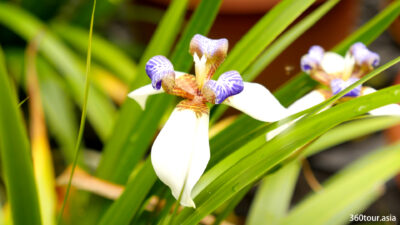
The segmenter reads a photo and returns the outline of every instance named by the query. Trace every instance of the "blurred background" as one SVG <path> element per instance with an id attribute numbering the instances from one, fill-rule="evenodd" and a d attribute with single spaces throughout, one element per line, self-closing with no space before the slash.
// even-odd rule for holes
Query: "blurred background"
<path id="1" fill-rule="evenodd" d="M 292 44 L 258 76 L 256 81 L 263 84 L 271 90 L 275 90 L 299 72 L 299 61 L 302 55 L 306 53 L 311 45 L 321 45 L 326 49 L 330 49 L 363 24 L 374 16 L 391 1 L 385 0 L 343 0 L 310 29 Z M 124 50 L 134 61 L 138 62 L 157 25 L 164 13 L 169 1 L 165 0 L 138 0 L 134 1 L 118 0 L 98 1 L 94 32 Z M 314 173 L 316 179 L 321 182 L 349 163 L 370 151 L 386 144 L 400 139 L 400 128 L 393 128 L 387 131 L 374 134 L 333 148 L 318 154 L 309 159 L 309 167 Z M 230 48 L 272 7 L 279 1 L 277 0 L 224 0 L 219 14 L 208 36 L 212 38 L 227 38 L 230 43 Z M 89 22 L 92 1 L 80 0 L 12 0 L 17 4 L 39 18 L 47 24 L 72 24 L 87 30 Z M 391 28 L 370 45 L 370 49 L 380 54 L 382 62 L 386 62 L 400 55 L 400 18 L 398 18 Z M 386 194 L 376 202 L 367 210 L 366 215 L 395 215 L 400 220 L 400 181 L 391 180 L 387 186 Z M 105 75 L 102 79 L 99 74 L 99 86 L 103 85 L 113 100 L 116 107 L 123 101 L 128 91 L 127 84 L 121 79 L 115 79 Z M 89 123 L 86 128 L 84 139 L 85 145 L 90 151 L 85 152 L 87 161 L 93 168 L 97 165 L 99 158 L 99 151 L 103 148 L 102 143 Z M 6 27 L 0 25 L 0 43 L 6 52 L 14 53 L 24 51 L 28 43 Z M 378 89 L 400 81 L 400 67 L 397 65 L 384 72 L 384 74 L 373 79 L 367 84 Z M 312 190 L 305 176 L 301 174 L 296 188 L 293 204 L 299 201 Z M 26 83 L 21 75 L 23 67 L 8 57 L 7 62 L 8 68 L 16 83 Z M 238 220 L 245 216 L 254 193 L 254 189 L 245 198 L 236 209 Z M 60 151 L 55 150 L 54 155 L 56 174 L 60 174 L 65 167 Z M 324 1 L 319 1 L 305 12 L 301 19 Z M 57 141 L 50 137 L 52 149 L 58 149 Z M 27 97 L 22 88 L 18 91 L 21 100 Z M 68 41 L 69 36 L 62 35 L 71 48 L 76 49 L 77 45 L 71 45 Z M 194 9 L 198 1 L 193 1 L 189 8 Z M 85 57 L 85 51 L 77 51 L 81 57 Z M 225 115 L 231 115 L 238 112 L 231 110 Z M 27 111 L 27 105 L 22 105 L 23 109 Z M 67 31 L 59 29 L 61 34 Z M 2 200 L 6 199 L 3 191 Z M 79 109 L 74 108 L 78 115 Z M 191 14 L 189 10 L 187 17 Z"/>

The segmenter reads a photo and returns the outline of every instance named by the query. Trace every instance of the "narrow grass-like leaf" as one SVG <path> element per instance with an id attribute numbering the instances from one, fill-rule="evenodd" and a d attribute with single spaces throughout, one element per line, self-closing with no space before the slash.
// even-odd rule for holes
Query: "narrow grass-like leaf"
<path id="1" fill-rule="evenodd" d="M 323 185 L 323 191 L 315 193 L 310 196 L 296 206 L 282 222 L 282 224 L 291 224 L 295 223 L 304 224 L 332 224 L 342 224 L 350 219 L 350 213 L 357 214 L 364 208 L 360 208 L 358 204 L 353 204 L 361 201 L 367 197 L 367 202 L 371 202 L 368 198 L 371 198 L 370 193 L 373 193 L 377 186 L 381 185 L 387 180 L 395 175 L 400 169 L 400 144 L 376 151 L 364 157 L 337 174 Z M 361 204 L 363 207 L 368 206 L 365 204 Z"/>
<path id="2" fill-rule="evenodd" d="M 125 190 L 118 200 L 115 201 L 112 205 L 102 217 L 98 225 L 106 225 L 110 224 L 117 225 L 128 225 L 135 214 L 139 209 L 142 202 L 145 198 L 152 185 L 156 181 L 157 177 L 152 168 L 151 161 L 149 157 L 145 162 L 140 170 L 127 184 Z"/>
<path id="3" fill-rule="evenodd" d="M 62 79 L 43 58 L 39 57 L 38 56 L 36 64 L 38 72 L 38 77 L 40 85 L 40 91 L 46 119 L 47 120 L 50 132 L 58 144 L 62 152 L 64 159 L 68 164 L 72 163 L 74 154 L 73 151 L 76 137 L 78 133 L 77 122 L 75 116 L 75 110 L 73 102 Z M 5 51 L 6 59 L 10 69 L 10 73 L 16 80 L 19 76 L 19 85 L 25 87 L 25 77 L 19 69 L 24 67 L 24 62 L 23 51 L 18 49 L 13 49 Z"/>
<path id="4" fill-rule="evenodd" d="M 30 99 L 29 103 L 30 121 L 30 130 L 32 157 L 34 169 L 34 172 L 39 199 L 40 208 L 43 225 L 54 225 L 55 223 L 56 204 L 57 200 L 55 190 L 55 186 L 53 162 L 47 132 L 42 105 L 40 90 L 36 69 L 36 62 L 37 46 L 40 42 L 40 36 L 37 36 L 28 46 L 26 52 L 26 74 L 28 82 L 28 91 Z"/>
<path id="5" fill-rule="evenodd" d="M 123 52 L 115 46 L 110 43 L 100 36 L 94 33 L 93 38 L 93 60 L 99 61 L 118 76 L 122 81 L 126 83 L 130 83 L 134 77 L 136 73 L 136 64 Z M 66 24 L 60 23 L 55 23 L 50 26 L 59 36 L 65 40 L 79 51 L 84 54 L 87 50 L 87 42 L 88 36 L 87 31 L 81 28 L 74 26 Z"/>
<path id="6" fill-rule="evenodd" d="M 252 28 L 235 46 L 229 54 L 225 61 L 217 71 L 217 75 L 230 70 L 236 70 L 240 73 L 244 71 L 269 44 L 314 2 L 314 0 L 306 0 L 302 1 L 292 0 L 283 0 L 271 10 L 255 25 Z"/>
<path id="7" fill-rule="evenodd" d="M 400 118 L 396 117 L 385 117 L 387 116 L 374 117 L 372 116 L 367 118 L 349 122 L 334 128 L 322 136 L 308 147 L 304 151 L 304 155 L 309 156 L 315 154 L 323 150 L 348 141 L 364 136 L 380 130 L 386 129 L 390 127 L 400 123 Z"/>
<path id="8" fill-rule="evenodd" d="M 84 92 L 84 70 L 81 63 L 76 60 L 77 59 L 70 50 L 63 45 L 48 29 L 47 31 L 45 25 L 28 13 L 10 4 L 4 3 L 0 3 L 0 23 L 12 30 L 23 38 L 28 41 L 35 37 L 38 33 L 43 32 L 43 37 L 39 47 L 39 51 L 44 54 L 47 60 L 50 62 L 65 75 L 65 79 L 74 98 L 77 103 L 82 107 Z M 88 106 L 88 116 L 91 123 L 99 136 L 103 140 L 107 139 L 111 131 L 114 121 L 115 109 L 107 97 L 98 90 L 93 88 Z"/>
<path id="9" fill-rule="evenodd" d="M 7 195 L 11 208 L 13 225 L 24 225 L 28 224 L 37 225 L 41 225 L 41 219 L 37 192 L 34 179 L 34 175 L 27 134 L 23 122 L 21 113 L 17 107 L 17 100 L 11 88 L 11 82 L 6 72 L 3 54 L 0 50 L 0 101 L 2 106 L 0 112 L 0 147 L 2 171 L 7 191 Z"/>
<path id="10" fill-rule="evenodd" d="M 277 224 L 281 219 L 285 217 L 289 208 L 291 199 L 296 183 L 297 178 L 300 170 L 300 164 L 297 162 L 293 162 L 286 165 L 276 172 L 269 175 L 264 178 L 261 184 L 258 188 L 255 198 L 253 200 L 248 217 L 246 221 L 246 225 L 256 225 L 261 224 L 270 225 Z"/>
<path id="11" fill-rule="evenodd" d="M 65 196 L 61 207 L 60 212 L 57 225 L 61 224 L 62 219 L 63 215 L 64 209 L 68 200 L 69 194 L 74 173 L 76 167 L 78 162 L 79 156 L 80 151 L 82 143 L 86 120 L 87 111 L 87 107 L 89 95 L 90 85 L 91 54 L 92 41 L 93 27 L 95 12 L 96 4 L 96 0 L 93 1 L 93 6 L 89 31 L 88 46 L 87 52 L 86 71 L 85 82 L 84 93 L 84 97 L 83 101 L 81 118 L 80 122 L 80 126 L 76 143 L 75 147 L 75 151 L 74 160 L 71 168 L 71 172 L 66 190 Z"/>
<path id="12" fill-rule="evenodd" d="M 341 0 L 330 0 L 327 1 L 291 28 L 281 36 L 269 47 L 247 68 L 243 74 L 243 79 L 250 81 L 252 80 L 261 72 L 282 52 L 294 41 L 301 35 L 318 21 L 322 17 L 333 7 Z"/>
<path id="13" fill-rule="evenodd" d="M 204 189 L 200 189 L 200 193 L 195 198 L 195 202 L 198 207 L 195 212 L 191 209 L 184 209 L 180 214 L 176 224 L 192 224 L 197 222 L 203 217 L 214 210 L 221 204 L 250 183 L 260 178 L 268 171 L 279 163 L 286 159 L 292 154 L 311 141 L 324 133 L 331 128 L 354 117 L 367 112 L 375 108 L 400 101 L 400 86 L 393 86 L 365 96 L 351 100 L 308 118 L 301 120 L 291 129 L 287 129 L 280 135 L 270 141 L 265 143 L 265 139 L 260 139 L 259 145 L 250 146 L 242 150 L 249 153 L 244 153 L 238 160 L 229 166 L 222 168 L 225 172 L 213 179 L 211 183 L 202 177 L 197 186 L 201 186 L 203 182 L 209 183 Z M 233 155 L 237 155 L 240 151 L 236 151 Z M 262 134 L 260 138 L 266 138 Z M 210 173 L 215 169 L 211 169 L 208 173 Z"/>
<path id="14" fill-rule="evenodd" d="M 215 219 L 215 220 L 212 225 L 216 225 L 223 224 L 223 220 L 229 216 L 234 210 L 235 208 L 249 191 L 250 191 L 253 185 L 249 185 L 245 188 L 244 188 L 240 191 L 228 201 L 225 207 L 226 208 L 223 208 L 221 212 L 219 212 Z"/>
<path id="15" fill-rule="evenodd" d="M 393 1 L 392 3 L 372 19 L 335 47 L 334 46 L 333 51 L 341 53 L 345 53 L 348 49 L 350 45 L 356 42 L 360 41 L 368 45 L 370 43 L 376 39 L 394 20 L 400 13 L 400 1 Z M 302 73 L 296 76 L 277 91 L 275 95 L 280 101 L 283 105 L 287 106 L 311 90 L 318 83 L 313 80 L 306 73 Z"/>

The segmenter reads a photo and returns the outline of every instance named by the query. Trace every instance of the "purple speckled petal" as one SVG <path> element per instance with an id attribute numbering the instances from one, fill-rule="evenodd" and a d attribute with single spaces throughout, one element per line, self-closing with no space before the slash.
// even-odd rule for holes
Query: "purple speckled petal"
<path id="1" fill-rule="evenodd" d="M 195 52 L 200 58 L 204 55 L 209 59 L 213 60 L 214 59 L 218 60 L 225 59 L 227 53 L 228 47 L 228 40 L 224 38 L 220 39 L 210 39 L 206 37 L 199 34 L 196 34 L 192 39 L 190 43 L 190 48 L 189 52 L 193 55 Z"/>
<path id="2" fill-rule="evenodd" d="M 322 47 L 315 45 L 309 49 L 308 54 L 304 55 L 301 59 L 301 69 L 305 72 L 309 72 L 313 69 L 319 65 L 323 58 L 324 54 L 324 50 Z"/>
<path id="3" fill-rule="evenodd" d="M 145 69 L 147 74 L 152 81 L 152 87 L 158 91 L 161 87 L 162 81 L 165 77 L 170 76 L 175 77 L 175 74 L 173 66 L 169 60 L 166 57 L 159 55 L 151 58 L 147 63 Z"/>
<path id="4" fill-rule="evenodd" d="M 227 98 L 234 95 L 238 94 L 243 90 L 244 86 L 242 78 L 238 72 L 236 71 L 229 71 L 222 74 L 217 81 L 213 80 L 209 80 L 205 85 L 205 88 L 210 90 L 214 93 L 215 97 L 215 104 L 219 104 L 221 103 Z"/>
<path id="5" fill-rule="evenodd" d="M 353 44 L 350 49 L 350 52 L 353 56 L 355 60 L 358 65 L 369 65 L 375 67 L 379 65 L 380 59 L 379 55 L 376 53 L 369 50 L 363 43 L 359 42 Z"/>
<path id="6" fill-rule="evenodd" d="M 341 79 L 335 79 L 331 81 L 331 88 L 332 92 L 334 95 L 340 92 L 360 79 L 356 78 L 351 78 L 346 81 L 345 81 Z M 351 97 L 356 97 L 360 95 L 361 91 L 361 85 L 358 86 L 349 92 L 344 95 L 344 96 Z"/>

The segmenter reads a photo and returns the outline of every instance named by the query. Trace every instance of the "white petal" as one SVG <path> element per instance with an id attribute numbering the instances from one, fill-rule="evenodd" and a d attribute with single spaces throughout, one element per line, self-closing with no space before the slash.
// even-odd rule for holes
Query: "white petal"
<path id="1" fill-rule="evenodd" d="M 129 93 L 128 96 L 129 97 L 133 99 L 140 105 L 143 110 L 145 109 L 146 101 L 148 97 L 148 96 L 156 94 L 163 93 L 164 92 L 162 88 L 159 90 L 154 89 L 151 84 L 150 84 L 139 88 Z"/>
<path id="2" fill-rule="evenodd" d="M 243 91 L 236 95 L 232 96 L 228 98 L 223 103 L 239 110 L 258 120 L 266 122 L 273 122 L 281 119 L 287 117 L 287 111 L 274 96 L 270 93 L 268 89 L 261 85 L 256 83 L 242 82 L 244 83 L 244 87 Z"/>
<path id="3" fill-rule="evenodd" d="M 398 104 L 389 104 L 369 111 L 370 114 L 376 116 L 400 116 L 400 105 Z M 362 95 L 366 95 L 372 93 L 376 91 L 375 89 L 368 87 L 364 87 L 362 91 Z"/>
<path id="4" fill-rule="evenodd" d="M 336 53 L 330 52 L 326 52 L 321 63 L 321 66 L 326 73 L 331 74 L 335 74 L 343 72 L 345 68 L 345 62 L 344 58 L 340 55 Z"/>
<path id="5" fill-rule="evenodd" d="M 320 92 L 316 90 L 314 90 L 301 98 L 288 107 L 288 111 L 289 115 L 292 115 L 312 107 L 326 100 L 324 95 Z M 282 125 L 275 129 L 267 133 L 266 136 L 267 141 L 271 140 L 273 138 L 277 135 L 279 134 L 291 125 L 301 118 L 294 120 Z"/>
<path id="6" fill-rule="evenodd" d="M 293 103 L 288 107 L 289 114 L 292 115 L 317 105 L 326 100 L 325 95 L 323 95 L 320 91 L 316 90 L 314 90 L 304 96 Z"/>
<path id="7" fill-rule="evenodd" d="M 208 134 L 208 130 L 209 116 L 205 114 L 198 116 L 191 110 L 176 109 L 172 113 L 169 119 L 157 137 L 152 147 L 151 156 L 152 163 L 156 173 L 161 180 L 163 182 L 171 188 L 173 196 L 178 199 L 185 183 L 185 188 L 182 194 L 180 203 L 185 206 L 192 207 L 196 207 L 191 197 L 191 191 L 193 187 L 197 182 L 203 173 L 206 167 L 210 157 Z"/>

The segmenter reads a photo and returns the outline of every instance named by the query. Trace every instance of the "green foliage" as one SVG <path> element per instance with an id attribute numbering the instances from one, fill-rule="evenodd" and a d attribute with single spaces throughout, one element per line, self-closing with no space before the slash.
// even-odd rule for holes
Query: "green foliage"
<path id="1" fill-rule="evenodd" d="M 18 225 L 30 224 L 37 225 L 41 224 L 38 199 L 33 172 L 33 167 L 30 155 L 28 138 L 23 121 L 21 112 L 17 106 L 17 99 L 13 88 L 11 87 L 12 83 L 7 74 L 2 49 L 0 52 L 0 101 L 2 105 L 0 112 L 0 149 L 3 178 L 7 189 L 7 196 L 11 206 L 13 224 Z"/>

